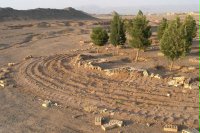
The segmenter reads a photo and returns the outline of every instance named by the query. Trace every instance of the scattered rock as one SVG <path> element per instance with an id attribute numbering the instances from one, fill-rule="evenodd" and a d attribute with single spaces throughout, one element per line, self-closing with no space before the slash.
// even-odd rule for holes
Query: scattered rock
<path id="1" fill-rule="evenodd" d="M 146 70 L 143 71 L 143 76 L 146 77 L 150 76 L 149 75 L 149 72 Z"/>
<path id="2" fill-rule="evenodd" d="M 6 85 L 2 83 L 0 83 L 0 86 L 4 88 Z"/>
<path id="3" fill-rule="evenodd" d="M 15 63 L 8 63 L 9 68 L 10 67 L 15 65 Z"/>
<path id="4" fill-rule="evenodd" d="M 33 58 L 33 56 L 31 55 L 28 56 L 23 59 L 26 60 Z"/>
<path id="5" fill-rule="evenodd" d="M 172 95 L 168 93 L 167 92 L 167 97 L 170 97 Z"/>
<path id="6" fill-rule="evenodd" d="M 52 102 L 49 100 L 45 100 L 43 104 L 41 105 L 46 108 L 48 107 L 51 107 L 52 106 Z"/>
<path id="7" fill-rule="evenodd" d="M 180 86 L 184 85 L 185 77 L 181 76 L 183 77 L 173 77 L 173 80 L 170 80 L 168 83 L 168 85 L 177 87 Z"/>
<path id="8" fill-rule="evenodd" d="M 146 124 L 149 128 L 151 125 L 150 123 L 146 123 Z"/>

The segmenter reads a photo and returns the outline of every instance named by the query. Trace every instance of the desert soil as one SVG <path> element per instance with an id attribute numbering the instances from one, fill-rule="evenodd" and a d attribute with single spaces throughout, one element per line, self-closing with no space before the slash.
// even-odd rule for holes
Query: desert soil
<path id="1" fill-rule="evenodd" d="M 1 68 L 6 68 L 8 63 L 12 62 L 17 64 L 9 68 L 11 72 L 8 77 L 16 85 L 0 88 L 0 115 L 0 132 L 5 133 L 39 132 L 60 133 L 99 133 L 103 132 L 100 127 L 94 125 L 94 120 L 95 116 L 104 116 L 110 118 L 123 120 L 126 126 L 107 131 L 113 133 L 120 131 L 126 133 L 162 133 L 164 124 L 179 124 L 181 128 L 188 127 L 199 128 L 199 89 L 183 89 L 183 87 L 173 87 L 167 85 L 167 78 L 157 79 L 142 76 L 136 73 L 130 76 L 122 73 L 112 76 L 107 76 L 104 72 L 76 66 L 73 62 L 79 54 L 92 53 L 96 53 L 98 48 L 91 46 L 89 37 L 92 27 L 99 25 L 108 26 L 106 22 L 99 21 L 52 21 L 28 21 L 4 22 L 0 23 L 0 64 Z M 132 61 L 136 52 L 132 49 L 128 47 L 117 50 L 117 49 L 109 45 L 99 48 L 98 55 L 99 60 L 109 60 L 113 63 L 102 63 L 98 64 L 105 69 L 110 69 L 124 66 L 128 66 L 145 69 L 156 72 L 165 77 L 176 76 L 182 76 L 195 78 L 199 78 L 199 62 L 189 62 L 190 59 L 198 58 L 199 54 L 199 40 L 195 38 L 191 54 L 185 58 L 178 60 L 175 64 L 175 68 L 171 73 L 168 69 L 168 60 L 162 56 L 158 56 L 159 48 L 156 44 L 145 52 L 141 52 L 139 62 Z M 41 107 L 42 102 L 46 99 L 50 100 L 59 104 L 59 106 L 55 106 L 48 108 Z M 192 67 L 196 68 L 191 71 L 183 71 L 183 68 Z M 33 58 L 23 59 L 29 55 L 33 55 Z M 155 66 L 161 66 L 162 70 L 157 70 Z M 153 124 L 149 127 L 145 124 L 147 123 Z M 105 108 L 108 111 L 102 113 Z M 166 96 L 170 93 L 170 97 Z M 84 43 L 79 41 L 85 41 Z"/>

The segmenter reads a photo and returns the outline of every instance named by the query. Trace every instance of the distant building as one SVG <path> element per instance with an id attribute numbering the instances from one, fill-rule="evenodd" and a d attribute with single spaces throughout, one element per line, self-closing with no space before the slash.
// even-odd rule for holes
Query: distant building
<path id="1" fill-rule="evenodd" d="M 186 14 L 191 15 L 199 15 L 199 13 L 197 12 L 189 12 Z"/>

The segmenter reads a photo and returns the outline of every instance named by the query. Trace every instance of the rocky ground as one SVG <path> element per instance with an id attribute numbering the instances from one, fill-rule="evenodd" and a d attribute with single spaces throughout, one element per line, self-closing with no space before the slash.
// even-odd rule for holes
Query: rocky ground
<path id="1" fill-rule="evenodd" d="M 199 89 L 198 85 L 199 77 L 199 42 L 198 38 L 195 39 L 191 54 L 187 57 L 179 60 L 175 63 L 174 71 L 170 72 L 168 68 L 168 60 L 160 54 L 158 45 L 154 45 L 145 52 L 141 52 L 138 63 L 133 60 L 136 52 L 127 46 L 124 48 L 117 49 L 109 45 L 99 48 L 93 46 L 90 42 L 89 35 L 92 27 L 99 25 L 103 25 L 107 27 L 107 22 L 97 21 L 54 21 L 44 21 L 4 22 L 0 24 L 0 58 L 1 74 L 5 87 L 0 87 L 0 96 L 1 100 L 0 119 L 2 122 L 0 125 L 0 132 L 63 132 L 76 133 L 81 132 L 90 133 L 104 132 L 100 126 L 95 126 L 95 117 L 100 116 L 110 119 L 122 120 L 125 126 L 112 129 L 108 132 L 115 133 L 120 131 L 127 133 L 162 133 L 164 124 L 177 124 L 180 129 L 190 127 L 195 128 L 199 128 Z M 54 104 L 50 107 L 42 107 L 43 100 L 51 100 Z M 168 85 L 171 80 L 175 80 L 175 83 Z M 177 77 L 184 80 L 177 81 Z M 187 82 L 189 87 L 184 86 Z"/>

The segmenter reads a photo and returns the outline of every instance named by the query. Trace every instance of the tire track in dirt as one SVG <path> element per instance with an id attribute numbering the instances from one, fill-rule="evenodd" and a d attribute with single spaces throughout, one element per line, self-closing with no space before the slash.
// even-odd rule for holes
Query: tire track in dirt
<path id="1" fill-rule="evenodd" d="M 195 92 L 193 92 L 186 96 L 182 98 L 180 98 L 183 94 L 179 92 L 171 97 L 166 97 L 165 95 L 168 91 L 169 87 L 162 85 L 163 81 L 153 82 L 149 79 L 145 78 L 132 78 L 131 81 L 126 81 L 115 79 L 110 78 L 98 73 L 98 72 L 81 68 L 77 68 L 76 66 L 72 66 L 71 61 L 78 54 L 73 53 L 71 54 L 50 56 L 48 57 L 32 59 L 24 62 L 19 65 L 19 72 L 17 77 L 19 83 L 23 86 L 30 86 L 26 90 L 32 92 L 39 96 L 55 100 L 66 105 L 69 105 L 75 108 L 83 108 L 88 101 L 94 104 L 100 105 L 109 108 L 118 110 L 119 112 L 127 114 L 134 117 L 141 117 L 141 119 L 160 121 L 168 122 L 172 116 L 176 116 L 175 122 L 180 123 L 187 119 L 191 116 L 195 116 L 192 121 L 194 121 L 199 118 L 196 118 L 198 108 L 196 102 L 194 105 L 194 99 L 190 99 L 189 97 L 193 96 Z M 155 88 L 166 88 L 160 90 Z M 116 104 L 117 101 L 122 103 L 120 104 Z M 126 85 L 129 83 L 131 85 Z M 186 117 L 182 117 L 185 115 Z M 95 91 L 92 93 L 90 92 Z M 182 116 L 178 115 L 181 114 Z"/>

